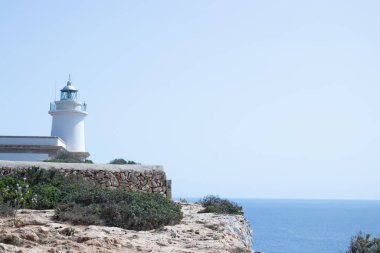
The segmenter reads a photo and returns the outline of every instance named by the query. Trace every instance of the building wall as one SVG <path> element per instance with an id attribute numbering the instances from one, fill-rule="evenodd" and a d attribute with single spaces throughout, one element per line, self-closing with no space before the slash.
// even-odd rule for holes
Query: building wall
<path id="1" fill-rule="evenodd" d="M 85 114 L 77 113 L 69 112 L 71 111 L 65 112 L 61 112 L 52 114 L 53 118 L 52 125 L 51 136 L 58 136 L 63 139 L 66 144 L 66 149 L 70 152 L 85 152 L 85 143 L 84 122 L 84 118 Z"/>
<path id="2" fill-rule="evenodd" d="M 66 147 L 65 143 L 61 139 L 57 137 L 43 136 L 0 136 L 0 145 L 30 145 L 51 146 L 60 146 L 64 148 L 66 148 Z"/>
<path id="3" fill-rule="evenodd" d="M 49 156 L 46 152 L 46 154 L 40 153 L 0 153 L 0 160 L 20 161 L 41 161 L 46 160 L 50 157 Z"/>
<path id="4" fill-rule="evenodd" d="M 43 136 L 0 136 L 0 160 L 23 161 L 42 161 L 47 159 L 51 156 L 55 156 L 59 150 L 63 150 L 66 148 L 66 144 L 59 137 Z"/>
<path id="5" fill-rule="evenodd" d="M 66 175 L 73 174 L 78 174 L 88 178 L 101 188 L 111 188 L 109 189 L 121 188 L 136 192 L 140 192 L 159 193 L 171 199 L 171 181 L 166 179 L 166 174 L 162 166 L 130 165 L 91 164 L 77 164 L 57 163 L 35 162 L 22 162 L 0 161 L 0 176 L 7 175 L 14 173 L 18 170 L 27 170 L 36 167 L 47 170 L 57 170 Z"/>
<path id="6" fill-rule="evenodd" d="M 63 139 L 66 144 L 66 149 L 70 152 L 85 152 L 85 143 L 84 120 L 88 113 L 84 110 L 83 104 L 78 101 L 74 100 L 63 100 L 59 101 L 55 101 L 53 107 L 48 113 L 53 117 L 52 122 L 51 136 L 57 136 Z"/>

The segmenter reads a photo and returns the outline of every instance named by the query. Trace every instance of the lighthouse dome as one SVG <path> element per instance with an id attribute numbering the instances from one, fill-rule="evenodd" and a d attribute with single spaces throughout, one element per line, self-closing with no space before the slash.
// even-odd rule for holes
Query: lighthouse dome
<path id="1" fill-rule="evenodd" d="M 63 89 L 60 90 L 63 91 L 78 91 L 72 84 L 71 80 L 69 80 L 68 79 L 67 84 Z"/>

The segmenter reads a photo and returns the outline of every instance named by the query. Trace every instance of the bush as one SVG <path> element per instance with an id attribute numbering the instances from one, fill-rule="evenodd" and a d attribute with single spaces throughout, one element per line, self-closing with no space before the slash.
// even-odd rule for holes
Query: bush
<path id="1" fill-rule="evenodd" d="M 120 158 L 116 158 L 118 159 L 114 159 L 109 163 L 112 164 L 139 164 L 133 161 L 128 160 L 128 161 L 124 159 Z"/>
<path id="2" fill-rule="evenodd" d="M 47 209 L 54 208 L 60 201 L 63 198 L 61 190 L 56 186 L 50 185 L 37 185 L 32 188 L 34 198 L 31 202 L 29 206 L 32 208 L 37 209 Z"/>
<path id="3" fill-rule="evenodd" d="M 23 189 L 29 188 L 26 194 L 25 192 L 22 197 L 23 201 L 21 206 L 24 208 L 43 209 L 48 209 L 55 208 L 67 194 L 74 191 L 79 192 L 84 189 L 89 189 L 93 187 L 91 183 L 79 176 L 75 175 L 64 176 L 64 175 L 55 170 L 44 170 L 34 167 L 32 169 L 21 171 L 19 171 L 12 175 L 8 175 L 0 177 L 0 190 L 1 196 L 0 203 L 12 203 L 12 206 L 17 197 L 16 190 L 20 187 Z"/>
<path id="4" fill-rule="evenodd" d="M 55 159 L 62 160 L 74 159 L 78 159 L 73 153 L 66 151 L 59 151 L 56 156 Z"/>
<path id="5" fill-rule="evenodd" d="M 1 203 L 13 203 L 14 201 L 17 197 L 17 193 L 18 187 L 20 187 L 25 188 L 27 184 L 26 185 L 26 181 L 21 178 L 18 178 L 14 176 L 3 176 L 1 177 L 0 178 L 0 192 L 1 200 L 0 198 Z M 31 195 L 29 194 L 25 196 L 24 195 L 24 199 L 28 199 Z"/>
<path id="6" fill-rule="evenodd" d="M 44 160 L 44 162 L 48 162 L 67 163 L 91 163 L 92 165 L 93 161 L 91 160 L 84 160 L 84 161 L 80 159 L 74 154 L 70 152 L 66 151 L 60 151 L 56 154 L 58 155 L 53 159 Z"/>
<path id="7" fill-rule="evenodd" d="M 349 248 L 346 252 L 347 253 L 380 253 L 380 238 L 371 238 L 371 235 L 369 234 L 364 235 L 360 232 L 357 236 L 352 237 L 351 240 Z"/>
<path id="8" fill-rule="evenodd" d="M 75 203 L 70 205 L 68 204 L 60 204 L 56 209 L 56 218 L 59 220 L 64 221 L 68 221 L 75 225 L 104 225 L 106 224 L 102 221 L 104 220 L 99 219 L 98 214 L 97 215 L 98 210 L 97 208 L 93 209 L 93 206 L 83 206 Z"/>
<path id="9" fill-rule="evenodd" d="M 205 209 L 200 211 L 200 213 L 210 213 L 229 214 L 242 214 L 242 207 L 235 203 L 231 201 L 224 199 L 222 199 L 217 196 L 209 195 L 200 200 L 199 202 Z"/>
<path id="10" fill-rule="evenodd" d="M 63 221 L 70 221 L 75 224 L 92 225 L 103 225 L 120 227 L 125 229 L 142 230 L 149 230 L 158 228 L 167 225 L 172 225 L 177 224 L 181 221 L 182 217 L 181 207 L 172 201 L 168 200 L 161 195 L 156 193 L 142 193 L 130 192 L 120 189 L 111 190 L 107 189 L 98 189 L 91 191 L 87 191 L 79 193 L 74 192 L 66 196 L 62 203 L 56 210 L 56 218 Z"/>
<path id="11" fill-rule="evenodd" d="M 11 215 L 19 208 L 47 209 L 56 208 L 56 218 L 63 221 L 70 221 L 75 224 L 99 225 L 116 226 L 128 229 L 141 230 L 146 230 L 155 229 L 167 225 L 173 225 L 179 223 L 182 218 L 181 207 L 172 201 L 168 200 L 158 193 L 140 193 L 130 192 L 120 189 L 113 190 L 96 188 L 93 183 L 78 175 L 73 175 L 65 176 L 57 170 L 43 170 L 35 167 L 28 170 L 18 171 L 14 174 L 0 177 L 0 215 L 6 216 Z"/>

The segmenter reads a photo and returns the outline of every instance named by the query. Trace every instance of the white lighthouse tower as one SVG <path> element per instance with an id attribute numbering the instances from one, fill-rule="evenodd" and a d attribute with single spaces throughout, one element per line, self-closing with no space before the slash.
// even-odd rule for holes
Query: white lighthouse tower
<path id="1" fill-rule="evenodd" d="M 84 159 L 89 156 L 85 148 L 85 141 L 84 120 L 88 113 L 86 111 L 86 103 L 78 102 L 78 90 L 72 85 L 70 76 L 67 84 L 61 91 L 60 101 L 55 101 L 50 104 L 50 109 L 49 113 L 52 117 L 52 123 L 51 136 L 59 137 L 65 142 L 67 151 L 74 153 L 78 156 L 78 158 Z"/>

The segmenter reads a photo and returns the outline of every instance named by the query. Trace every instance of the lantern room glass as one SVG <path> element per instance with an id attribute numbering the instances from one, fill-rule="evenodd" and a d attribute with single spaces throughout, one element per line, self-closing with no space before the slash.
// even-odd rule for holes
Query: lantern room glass
<path id="1" fill-rule="evenodd" d="M 61 100 L 77 100 L 77 91 L 72 91 L 68 90 L 70 91 L 61 91 Z"/>

